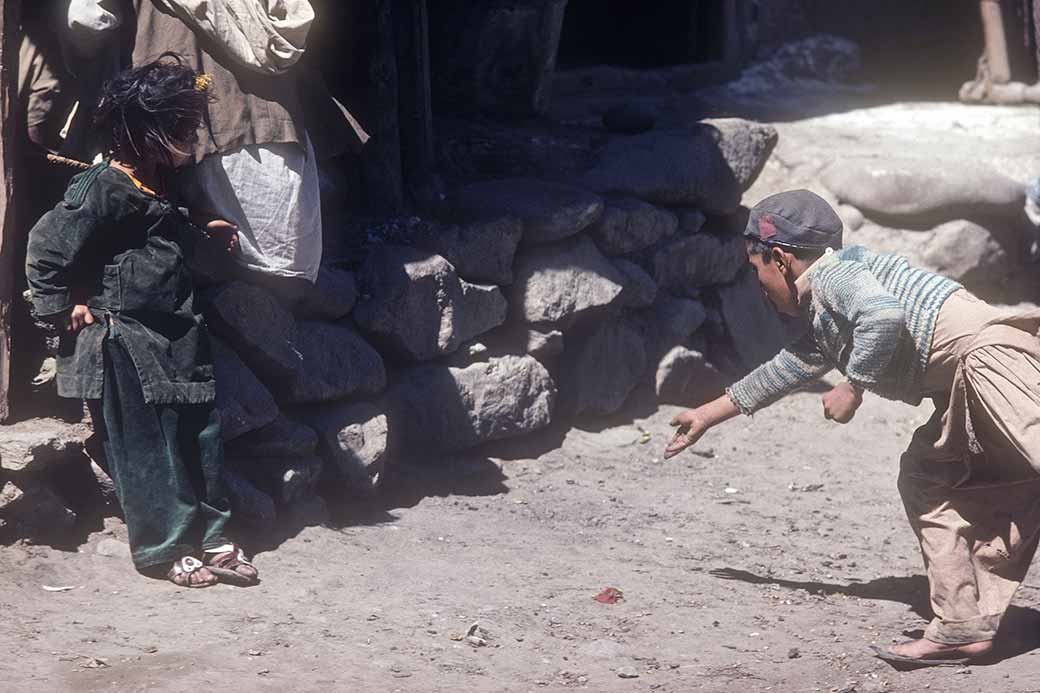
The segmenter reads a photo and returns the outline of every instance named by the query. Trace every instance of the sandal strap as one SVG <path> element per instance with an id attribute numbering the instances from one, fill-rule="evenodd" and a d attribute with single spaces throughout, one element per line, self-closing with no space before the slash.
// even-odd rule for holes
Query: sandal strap
<path id="1" fill-rule="evenodd" d="M 192 556 L 185 556 L 172 564 L 171 570 L 175 576 L 190 575 L 205 566 L 202 561 Z"/>

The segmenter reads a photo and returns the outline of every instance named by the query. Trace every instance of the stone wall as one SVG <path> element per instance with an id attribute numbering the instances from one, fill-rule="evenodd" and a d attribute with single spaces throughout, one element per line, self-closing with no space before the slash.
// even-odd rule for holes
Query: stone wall
<path id="1" fill-rule="evenodd" d="M 739 120 L 718 120 L 679 130 L 608 137 L 589 165 L 564 180 L 513 178 L 469 181 L 450 191 L 438 218 L 393 220 L 368 227 L 356 259 L 323 266 L 316 285 L 292 311 L 262 288 L 235 281 L 199 291 L 213 342 L 230 489 L 238 521 L 269 529 L 281 515 L 322 495 L 376 493 L 388 467 L 406 458 L 428 462 L 496 440 L 535 434 L 549 425 L 614 414 L 639 391 L 669 402 L 693 404 L 718 394 L 727 379 L 772 355 L 785 335 L 748 270 L 739 232 L 744 222 L 740 196 L 757 175 L 777 140 L 773 128 Z M 73 472 L 101 481 L 76 485 L 101 499 L 108 487 L 97 445 L 83 444 L 84 428 L 37 421 L 26 423 L 0 447 L 0 516 L 23 533 L 35 534 L 69 526 L 80 503 L 53 482 Z"/>

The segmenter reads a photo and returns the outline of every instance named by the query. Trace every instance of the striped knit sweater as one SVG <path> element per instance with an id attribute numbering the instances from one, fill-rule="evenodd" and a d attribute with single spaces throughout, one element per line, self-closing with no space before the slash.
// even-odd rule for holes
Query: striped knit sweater
<path id="1" fill-rule="evenodd" d="M 917 405 L 922 399 L 921 385 L 930 354 L 933 330 L 940 307 L 951 294 L 962 287 L 956 282 L 910 265 L 903 257 L 872 252 L 864 247 L 852 246 L 828 255 L 808 270 L 808 295 L 802 301 L 811 327 L 804 337 L 727 389 L 728 395 L 743 414 L 751 414 L 837 367 L 852 384 L 881 396 Z"/>

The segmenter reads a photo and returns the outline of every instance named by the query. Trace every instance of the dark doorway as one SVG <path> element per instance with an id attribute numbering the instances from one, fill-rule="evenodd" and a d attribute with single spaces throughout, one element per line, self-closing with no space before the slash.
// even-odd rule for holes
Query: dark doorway
<path id="1" fill-rule="evenodd" d="M 727 36 L 725 0 L 659 0 L 637 3 L 630 0 L 570 0 L 566 10 L 557 62 L 563 68 L 596 65 L 609 65 L 636 68 L 651 68 L 693 63 L 714 62 L 725 58 Z"/>

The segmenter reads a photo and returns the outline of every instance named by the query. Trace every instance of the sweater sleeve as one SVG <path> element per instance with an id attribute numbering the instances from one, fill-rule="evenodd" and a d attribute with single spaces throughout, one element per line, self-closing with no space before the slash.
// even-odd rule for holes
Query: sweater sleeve
<path id="1" fill-rule="evenodd" d="M 746 376 L 729 387 L 726 391 L 734 405 L 745 415 L 750 415 L 771 404 L 808 383 L 820 378 L 833 367 L 819 350 L 813 341 L 811 335 L 805 335 L 798 341 L 781 351 L 771 360 L 761 365 Z"/>
<path id="2" fill-rule="evenodd" d="M 836 315 L 843 316 L 853 328 L 843 373 L 852 384 L 867 390 L 878 384 L 883 374 L 890 365 L 899 346 L 901 335 L 907 330 L 905 310 L 899 300 L 882 286 L 866 266 L 858 262 L 845 261 L 829 264 L 812 277 L 813 294 Z"/>
<path id="3" fill-rule="evenodd" d="M 95 216 L 84 206 L 70 208 L 63 203 L 42 217 L 30 232 L 26 260 L 26 274 L 28 285 L 31 290 L 34 309 L 41 318 L 54 319 L 71 309 L 74 304 L 72 292 L 77 263 L 90 244 L 98 225 Z"/>

